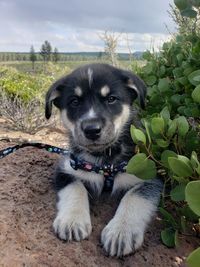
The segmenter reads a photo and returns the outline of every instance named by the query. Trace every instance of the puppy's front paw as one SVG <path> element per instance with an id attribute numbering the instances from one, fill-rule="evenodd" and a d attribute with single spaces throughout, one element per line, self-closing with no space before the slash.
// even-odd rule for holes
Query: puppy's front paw
<path id="1" fill-rule="evenodd" d="M 55 232 L 58 236 L 60 239 L 68 241 L 74 240 L 76 241 L 80 241 L 87 238 L 90 234 L 92 230 L 91 221 L 89 216 L 88 215 L 78 214 L 82 216 L 66 214 L 59 214 L 58 212 L 58 214 L 54 221 L 53 226 Z"/>
<path id="2" fill-rule="evenodd" d="M 144 236 L 144 231 L 141 229 L 139 229 L 139 225 L 134 225 L 134 223 L 129 224 L 124 221 L 123 219 L 119 220 L 115 218 L 113 218 L 103 230 L 101 236 L 101 241 L 105 250 L 108 254 L 108 255 L 113 256 L 121 257 L 129 254 L 132 253 L 142 245 Z"/>

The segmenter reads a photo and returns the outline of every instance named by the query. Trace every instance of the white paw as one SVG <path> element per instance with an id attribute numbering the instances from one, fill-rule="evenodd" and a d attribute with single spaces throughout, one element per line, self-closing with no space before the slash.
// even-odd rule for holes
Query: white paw
<path id="1" fill-rule="evenodd" d="M 59 214 L 59 212 L 53 223 L 53 227 L 55 232 L 60 239 L 68 241 L 74 240 L 76 241 L 80 241 L 87 238 L 90 234 L 92 230 L 91 222 L 90 217 L 86 213 L 83 217 L 83 213 L 79 215 L 82 215 L 80 216 L 76 215 L 64 214 Z"/>
<path id="2" fill-rule="evenodd" d="M 142 228 L 141 230 L 139 225 L 134 225 L 134 222 L 128 223 L 123 220 L 119 220 L 115 218 L 113 218 L 103 230 L 101 236 L 101 242 L 103 245 L 103 247 L 108 254 L 108 255 L 113 256 L 121 257 L 129 254 L 132 253 L 142 245 L 144 236 L 144 231 Z"/>

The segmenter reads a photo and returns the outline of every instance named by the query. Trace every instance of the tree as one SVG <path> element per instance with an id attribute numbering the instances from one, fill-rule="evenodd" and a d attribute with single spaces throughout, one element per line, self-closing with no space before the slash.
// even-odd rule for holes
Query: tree
<path id="1" fill-rule="evenodd" d="M 44 61 L 45 62 L 49 61 L 51 59 L 52 49 L 50 42 L 47 41 L 47 40 L 43 43 L 45 44 L 42 44 L 40 52 L 40 54 L 42 57 Z"/>
<path id="2" fill-rule="evenodd" d="M 32 68 L 34 71 L 35 63 L 35 62 L 37 59 L 33 45 L 32 45 L 30 49 L 30 53 L 29 58 L 32 63 Z"/>
<path id="3" fill-rule="evenodd" d="M 122 35 L 114 32 L 105 31 L 105 32 L 99 35 L 99 36 L 104 42 L 105 47 L 104 49 L 105 53 L 108 57 L 108 59 L 111 63 L 114 66 L 118 66 L 117 57 L 117 48 L 120 36 Z"/>
<path id="4" fill-rule="evenodd" d="M 57 49 L 55 46 L 54 51 L 52 55 L 52 58 L 55 63 L 59 61 L 60 59 L 60 57 L 58 49 Z"/>

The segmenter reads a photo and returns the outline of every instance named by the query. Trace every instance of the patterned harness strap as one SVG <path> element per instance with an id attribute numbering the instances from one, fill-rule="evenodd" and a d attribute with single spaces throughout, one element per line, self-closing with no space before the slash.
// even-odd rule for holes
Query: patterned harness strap
<path id="1" fill-rule="evenodd" d="M 121 173 L 126 172 L 126 167 L 128 163 L 125 161 L 124 161 L 117 165 L 105 164 L 102 165 L 92 164 L 76 157 L 72 154 L 70 154 L 70 163 L 71 167 L 75 170 L 80 169 L 85 171 L 98 173 L 103 175 L 105 179 L 104 182 L 104 190 L 109 191 L 112 189 L 114 181 L 114 177 L 115 177 L 117 173 Z"/>
<path id="2" fill-rule="evenodd" d="M 76 170 L 80 169 L 89 172 L 94 172 L 103 175 L 105 179 L 104 184 L 104 190 L 108 191 L 112 190 L 115 175 L 120 172 L 121 173 L 126 172 L 127 161 L 124 161 L 117 165 L 113 165 L 109 164 L 98 165 L 90 163 L 78 158 L 68 150 L 57 147 L 51 145 L 40 143 L 24 143 L 19 145 L 18 145 L 6 148 L 7 149 L 0 150 L 0 159 L 1 159 L 21 148 L 28 147 L 35 147 L 40 149 L 44 149 L 49 152 L 59 154 L 66 155 L 70 155 L 70 164 L 73 169 Z"/>

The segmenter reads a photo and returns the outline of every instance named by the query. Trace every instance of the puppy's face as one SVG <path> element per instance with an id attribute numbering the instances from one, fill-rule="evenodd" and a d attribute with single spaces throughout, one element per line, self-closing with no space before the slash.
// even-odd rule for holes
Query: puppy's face
<path id="1" fill-rule="evenodd" d="M 132 74 L 104 64 L 95 64 L 82 67 L 76 70 L 69 75 L 57 81 L 50 89 L 47 94 L 46 101 L 46 116 L 48 119 L 51 115 L 51 107 L 53 102 L 61 111 L 61 117 L 65 127 L 69 129 L 74 142 L 77 146 L 90 152 L 102 151 L 113 144 L 117 141 L 125 125 L 129 120 L 132 108 L 131 109 L 132 103 L 135 98 L 139 97 L 142 106 L 144 105 L 145 87 L 143 83 L 139 78 Z"/>

